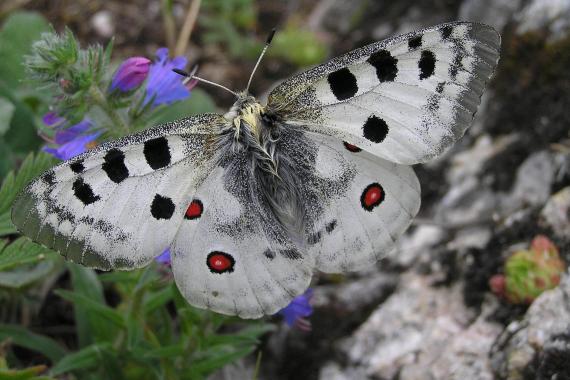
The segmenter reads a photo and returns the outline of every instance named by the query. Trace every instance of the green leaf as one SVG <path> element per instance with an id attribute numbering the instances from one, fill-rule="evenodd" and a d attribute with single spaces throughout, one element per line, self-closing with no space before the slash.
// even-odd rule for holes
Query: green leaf
<path id="1" fill-rule="evenodd" d="M 272 44 L 271 48 L 268 52 L 270 56 L 285 59 L 300 67 L 304 67 L 314 65 L 322 62 L 327 56 L 327 49 L 325 45 L 317 39 L 316 35 L 312 32 L 299 27 L 294 23 L 290 23 L 285 29 L 280 31 L 276 36 Z"/>
<path id="2" fill-rule="evenodd" d="M 4 246 L 0 246 L 0 272 L 6 271 L 27 264 L 35 264 L 46 259 L 47 255 L 55 255 L 55 253 L 49 249 L 33 242 L 26 237 L 20 237 L 3 249 Z"/>
<path id="3" fill-rule="evenodd" d="M 247 327 L 234 334 L 214 334 L 206 336 L 204 341 L 206 345 L 211 346 L 223 344 L 237 345 L 242 344 L 257 344 L 259 341 L 259 337 L 268 332 L 275 331 L 275 324 L 257 323 Z"/>
<path id="4" fill-rule="evenodd" d="M 4 242 L 0 247 L 0 286 L 9 289 L 21 289 L 32 285 L 43 279 L 48 275 L 58 268 L 62 260 L 60 256 L 48 249 L 33 242 L 29 239 L 25 237 L 21 237 L 6 247 Z"/>
<path id="5" fill-rule="evenodd" d="M 125 320 L 121 314 L 110 307 L 93 300 L 84 295 L 61 289 L 59 289 L 54 292 L 61 297 L 79 306 L 84 308 L 90 312 L 111 322 L 115 325 L 122 328 L 126 328 Z"/>
<path id="6" fill-rule="evenodd" d="M 12 342 L 17 345 L 40 353 L 49 359 L 54 363 L 58 362 L 58 361 L 67 354 L 66 349 L 57 342 L 51 338 L 34 333 L 23 327 L 15 325 L 4 324 L 0 324 L 0 340 L 11 339 Z"/>
<path id="7" fill-rule="evenodd" d="M 0 97 L 0 136 L 5 134 L 9 130 L 10 126 L 10 122 L 14 113 L 15 108 L 14 104 L 4 97 Z"/>
<path id="8" fill-rule="evenodd" d="M 79 303 L 74 303 L 74 310 L 79 346 L 84 347 L 96 341 L 111 341 L 116 333 L 116 327 L 109 321 L 105 319 L 101 319 L 98 315 L 94 314 L 90 309 Z M 100 305 L 106 307 L 102 286 L 97 275 L 93 269 L 88 268 L 72 263 L 66 263 L 71 275 L 72 288 L 75 294 L 79 294 Z"/>
<path id="9" fill-rule="evenodd" d="M 29 154 L 20 167 L 17 173 L 11 172 L 5 178 L 0 189 L 0 236 L 11 233 L 15 230 L 10 221 L 10 209 L 14 200 L 26 185 L 29 182 L 40 174 L 54 165 L 56 161 L 53 157 L 44 153 L 40 153 L 36 156 Z"/>
<path id="10" fill-rule="evenodd" d="M 104 365 L 104 359 L 106 356 L 107 352 L 114 352 L 110 343 L 99 343 L 98 344 L 94 344 L 68 355 L 63 358 L 51 369 L 50 373 L 55 376 L 63 374 L 72 371 L 88 369 Z"/>
<path id="11" fill-rule="evenodd" d="M 23 369 L 0 369 L 0 380 L 56 380 L 55 378 L 46 376 L 39 376 L 37 375 L 45 371 L 46 365 L 37 365 L 39 366 L 34 366 Z"/>
<path id="12" fill-rule="evenodd" d="M 10 128 L 6 131 L 4 135 L 0 135 L 0 143 L 4 144 L 3 150 L 6 150 L 8 154 L 7 158 L 22 158 L 31 151 L 36 151 L 41 144 L 42 140 L 38 137 L 36 129 L 36 121 L 32 109 L 15 95 L 11 89 L 0 80 L 0 96 L 5 98 L 13 104 L 15 108 L 10 123 Z M 14 162 L 10 162 L 10 168 L 14 167 Z"/>
<path id="13" fill-rule="evenodd" d="M 157 292 L 151 293 L 145 298 L 143 307 L 143 311 L 145 315 L 147 315 L 157 309 L 161 308 L 173 299 L 173 290 L 171 285 Z"/>
<path id="14" fill-rule="evenodd" d="M 202 90 L 196 88 L 191 91 L 191 96 L 183 101 L 176 102 L 167 106 L 158 108 L 154 114 L 151 122 L 155 124 L 159 124 L 172 121 L 196 114 L 214 112 L 217 110 L 214 102 L 210 96 Z"/>
<path id="15" fill-rule="evenodd" d="M 180 343 L 175 345 L 165 346 L 159 348 L 153 349 L 147 349 L 143 351 L 141 349 L 140 356 L 144 359 L 163 359 L 161 358 L 171 359 L 176 356 L 182 356 L 188 354 L 188 347 L 184 344 Z"/>
<path id="16" fill-rule="evenodd" d="M 15 12 L 10 15 L 0 31 L 0 50 L 2 53 L 2 59 L 0 59 L 0 81 L 13 88 L 19 86 L 21 80 L 25 78 L 25 70 L 23 66 L 24 56 L 30 53 L 32 43 L 36 40 L 40 38 L 41 33 L 49 30 L 49 26 L 45 19 L 40 15 L 36 13 L 26 12 Z"/>
<path id="17" fill-rule="evenodd" d="M 10 213 L 3 213 L 5 214 L 0 214 L 0 236 L 4 236 L 12 234 L 17 233 L 17 231 L 11 220 L 11 218 Z"/>
<path id="18" fill-rule="evenodd" d="M 57 268 L 56 264 L 58 260 L 46 260 L 35 265 L 30 268 L 27 266 L 22 266 L 10 272 L 0 272 L 0 287 L 14 290 L 26 288 L 35 284 L 42 280 L 47 276 L 54 272 Z"/>
<path id="19" fill-rule="evenodd" d="M 248 355 L 256 349 L 253 345 L 242 349 L 230 349 L 227 347 L 223 347 L 207 350 L 202 352 L 201 355 L 204 359 L 193 361 L 190 366 L 190 373 L 196 376 L 202 375 L 206 375 L 214 371 L 223 367 L 228 364 Z"/>

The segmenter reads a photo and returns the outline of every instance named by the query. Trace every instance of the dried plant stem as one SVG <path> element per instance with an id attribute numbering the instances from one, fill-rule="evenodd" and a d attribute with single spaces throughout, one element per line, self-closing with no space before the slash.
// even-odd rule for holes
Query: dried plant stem
<path id="1" fill-rule="evenodd" d="M 175 31 L 176 27 L 175 22 L 172 11 L 172 0 L 161 0 L 162 10 L 162 15 L 165 31 L 166 44 L 171 52 L 173 51 L 175 44 Z"/>
<path id="2" fill-rule="evenodd" d="M 174 52 L 175 52 L 175 56 L 184 55 L 190 39 L 192 31 L 196 22 L 199 11 L 201 4 L 201 0 L 193 0 L 189 8 L 183 25 L 178 38 Z"/>

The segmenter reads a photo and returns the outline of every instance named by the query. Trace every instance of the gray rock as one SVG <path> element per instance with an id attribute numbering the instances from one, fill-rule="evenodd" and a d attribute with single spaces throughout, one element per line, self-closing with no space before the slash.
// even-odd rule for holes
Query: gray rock
<path id="1" fill-rule="evenodd" d="M 498 211 L 502 202 L 501 194 L 496 193 L 479 180 L 483 174 L 483 168 L 488 161 L 518 141 L 517 135 L 513 134 L 498 138 L 494 140 L 488 135 L 483 135 L 479 137 L 471 148 L 450 157 L 450 167 L 446 174 L 446 179 L 449 184 L 449 189 L 436 206 L 434 219 L 445 225 L 450 225 L 456 228 L 463 225 L 477 224 L 492 219 L 494 213 Z"/>
<path id="2" fill-rule="evenodd" d="M 319 373 L 319 380 L 353 380 L 366 379 L 368 378 L 365 372 L 362 368 L 354 368 L 344 369 L 338 364 L 334 362 L 327 362 L 322 368 Z"/>
<path id="3" fill-rule="evenodd" d="M 522 322 L 512 322 L 497 340 L 491 358 L 493 368 L 497 375 L 504 379 L 513 380 L 522 380 L 535 358 L 540 356 L 545 350 L 555 344 L 556 337 L 570 333 L 570 274 L 563 277 L 559 287 L 545 292 L 536 299 L 529 308 Z M 556 380 L 564 377 L 551 377 Z M 570 354 L 569 349 L 566 355 Z"/>
<path id="4" fill-rule="evenodd" d="M 570 28 L 570 0 L 533 0 L 528 4 L 517 14 L 515 18 L 519 23 L 517 30 L 518 33 L 524 33 L 533 30 L 540 30 L 547 29 L 550 33 L 550 38 L 553 40 L 563 37 Z"/>
<path id="5" fill-rule="evenodd" d="M 328 374 L 334 374 L 335 379 L 355 378 L 348 374 L 366 374 L 366 378 L 392 379 L 396 376 L 403 380 L 441 379 L 492 378 L 487 356 L 491 344 L 500 332 L 500 327 L 486 321 L 484 317 L 475 318 L 474 311 L 466 308 L 463 302 L 461 285 L 457 284 L 449 288 L 443 287 L 430 287 L 431 278 L 408 272 L 401 279 L 400 286 L 396 292 L 370 316 L 368 320 L 349 338 L 342 342 L 341 349 L 347 356 L 348 365 L 342 369 L 329 363 L 321 372 L 321 380 Z"/>
<path id="6" fill-rule="evenodd" d="M 550 197 L 545 206 L 542 210 L 540 215 L 541 219 L 541 224 L 552 229 L 556 235 L 561 238 L 570 236 L 570 187 L 566 187 Z"/>
<path id="7" fill-rule="evenodd" d="M 514 13 L 520 9 L 521 5 L 521 0 L 467 0 L 462 2 L 459 11 L 459 19 L 461 20 L 482 22 L 492 26 L 499 31 L 511 20 Z"/>
<path id="8" fill-rule="evenodd" d="M 483 249 L 491 239 L 492 233 L 490 227 L 468 227 L 462 229 L 457 232 L 453 240 L 452 240 L 447 244 L 447 248 L 451 250 L 458 251 L 464 251 L 471 248 L 476 248 Z"/>
<path id="9" fill-rule="evenodd" d="M 556 168 L 552 154 L 546 151 L 540 151 L 530 155 L 518 168 L 515 183 L 510 194 L 504 199 L 504 204 L 514 209 L 530 205 L 542 205 L 547 201 L 550 195 L 552 184 L 554 180 Z"/>
<path id="10" fill-rule="evenodd" d="M 460 332 L 452 338 L 441 355 L 432 363 L 423 363 L 410 368 L 415 369 L 418 374 L 422 371 L 426 372 L 426 366 L 428 369 L 429 377 L 433 379 L 439 379 L 460 380 L 467 379 L 490 380 L 494 378 L 488 358 L 488 353 L 495 339 L 501 331 L 501 326 L 486 321 L 486 315 L 482 314 L 475 322 L 466 329 Z M 405 368 L 400 379 L 414 379 L 429 378 L 424 376 L 408 376 Z"/>
<path id="11" fill-rule="evenodd" d="M 342 318 L 357 317 L 357 314 L 376 306 L 389 296 L 394 290 L 398 283 L 398 276 L 393 274 L 377 273 L 372 275 L 340 284 L 319 286 L 314 289 L 314 293 L 311 302 L 315 309 L 327 309 L 332 318 L 338 319 Z"/>
<path id="12" fill-rule="evenodd" d="M 444 230 L 440 227 L 436 225 L 426 224 L 417 225 L 417 228 L 410 233 L 403 236 L 398 240 L 396 249 L 391 252 L 388 257 L 393 263 L 406 268 L 417 262 L 421 255 L 429 251 L 429 249 L 444 240 L 446 235 Z"/>

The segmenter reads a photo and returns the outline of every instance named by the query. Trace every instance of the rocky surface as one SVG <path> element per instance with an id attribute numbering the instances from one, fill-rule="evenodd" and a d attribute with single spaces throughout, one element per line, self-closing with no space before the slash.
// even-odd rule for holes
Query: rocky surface
<path id="1" fill-rule="evenodd" d="M 570 275 L 566 275 L 558 288 L 546 292 L 533 302 L 522 320 L 510 323 L 498 339 L 492 351 L 491 358 L 492 365 L 498 376 L 514 380 L 533 379 L 570 379 L 570 363 L 568 359 L 570 355 Z"/>

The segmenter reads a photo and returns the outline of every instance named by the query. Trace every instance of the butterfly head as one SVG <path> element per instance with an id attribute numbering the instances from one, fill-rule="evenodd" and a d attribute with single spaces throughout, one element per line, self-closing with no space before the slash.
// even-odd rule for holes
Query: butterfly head
<path id="1" fill-rule="evenodd" d="M 241 93 L 238 99 L 230 109 L 224 116 L 231 124 L 235 129 L 236 136 L 240 135 L 241 128 L 245 128 L 259 139 L 261 134 L 262 123 L 261 116 L 263 114 L 264 108 L 254 97 L 245 93 Z"/>

